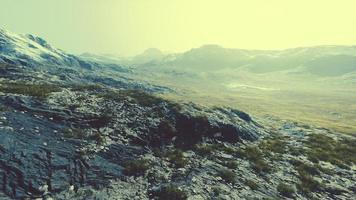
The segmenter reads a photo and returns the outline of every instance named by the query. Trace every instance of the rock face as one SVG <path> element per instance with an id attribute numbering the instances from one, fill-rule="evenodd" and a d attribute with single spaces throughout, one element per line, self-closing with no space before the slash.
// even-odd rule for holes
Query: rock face
<path id="1" fill-rule="evenodd" d="M 179 103 L 160 98 L 159 94 L 175 91 L 169 88 L 149 84 L 131 78 L 129 69 L 113 71 L 106 66 L 100 66 L 101 71 L 93 68 L 74 65 L 64 66 L 60 62 L 54 66 L 31 55 L 22 64 L 24 49 L 38 47 L 33 53 L 44 50 L 58 52 L 43 40 L 34 36 L 15 36 L 0 30 L 0 134 L 0 199 L 153 199 L 265 199 L 269 198 L 320 199 L 351 199 L 355 194 L 355 167 L 356 141 L 354 136 L 343 136 L 329 130 L 274 118 L 256 119 L 244 112 L 235 109 L 218 107 L 212 108 L 192 103 Z M 11 57 L 14 62 L 4 59 Z M 20 42 L 22 50 L 19 54 Z M 35 65 L 27 65 L 27 61 Z"/>
<path id="2" fill-rule="evenodd" d="M 251 122 L 246 122 L 228 109 L 218 111 L 201 108 L 194 105 L 181 105 L 180 111 L 168 102 L 157 98 L 155 103 L 144 105 L 129 96 L 123 96 L 110 90 L 100 89 L 100 91 L 90 91 L 74 92 L 70 90 L 54 93 L 45 101 L 30 97 L 6 94 L 0 97 L 1 105 L 6 106 L 6 110 L 0 114 L 7 126 L 1 126 L 0 141 L 1 152 L 0 163 L 2 186 L 2 192 L 13 198 L 30 197 L 36 197 L 67 190 L 72 186 L 76 189 L 85 186 L 100 188 L 109 184 L 110 180 L 117 180 L 123 177 L 122 171 L 124 163 L 142 156 L 156 148 L 164 148 L 169 145 L 190 149 L 203 140 L 214 140 L 235 143 L 245 140 L 257 140 L 260 130 Z M 120 96 L 112 99 L 98 96 L 104 92 Z M 137 91 L 144 98 L 153 98 L 148 94 Z"/>

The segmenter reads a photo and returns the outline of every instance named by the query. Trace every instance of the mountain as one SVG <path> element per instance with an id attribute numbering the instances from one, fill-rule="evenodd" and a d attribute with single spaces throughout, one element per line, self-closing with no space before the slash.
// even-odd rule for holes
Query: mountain
<path id="1" fill-rule="evenodd" d="M 150 62 L 159 60 L 163 58 L 164 56 L 164 54 L 158 49 L 154 48 L 151 48 L 147 49 L 142 53 L 132 58 L 132 64 L 137 64 L 150 63 Z"/>
<path id="2" fill-rule="evenodd" d="M 194 50 L 183 55 L 162 56 L 157 50 L 150 50 L 136 59 L 150 63 L 144 72 L 139 66 L 128 68 L 121 64 L 109 62 L 116 60 L 94 55 L 74 56 L 54 48 L 38 37 L 17 35 L 1 30 L 0 65 L 0 199 L 74 199 L 149 199 L 162 200 L 171 199 L 184 200 L 207 199 L 288 199 L 352 199 L 354 195 L 356 140 L 354 135 L 315 125 L 274 116 L 272 112 L 262 117 L 253 116 L 232 106 L 223 105 L 214 101 L 214 94 L 227 101 L 223 89 L 214 90 L 218 82 L 211 78 L 219 75 L 209 73 L 188 77 L 176 74 L 156 71 L 151 66 L 158 63 L 174 63 L 195 64 L 206 55 L 211 56 L 210 61 L 216 64 L 224 62 L 228 65 L 248 59 L 244 50 L 226 50 L 220 47 L 210 46 Z M 217 104 L 207 105 L 188 101 L 198 94 L 203 94 L 203 99 Z M 181 86 L 199 84 L 203 87 L 195 93 L 188 90 L 180 90 Z M 259 98 L 263 92 L 259 91 L 249 95 Z M 186 101 L 181 101 L 177 98 L 171 98 L 182 94 Z M 209 69 L 216 70 L 215 65 L 209 65 Z M 156 61 L 149 61 L 150 54 Z M 166 84 L 162 80 L 168 80 L 173 82 Z M 279 100 L 283 98 L 277 90 Z M 273 100 L 267 106 L 274 106 Z M 238 54 L 239 58 L 229 58 Z M 229 69 L 224 75 L 232 73 Z M 242 89 L 238 93 L 246 94 Z M 232 68 L 227 66 L 220 70 Z M 258 80 L 262 77 L 255 74 Z M 245 103 L 252 104 L 253 100 Z"/>
<path id="3" fill-rule="evenodd" d="M 128 75 L 132 71 L 127 67 L 123 66 L 113 62 L 105 62 L 102 60 L 92 60 L 69 54 L 61 50 L 54 48 L 43 39 L 39 37 L 28 34 L 29 35 L 23 35 L 15 34 L 3 29 L 0 29 L 0 63 L 5 64 L 6 70 L 4 70 L 4 75 L 13 71 L 17 72 L 16 76 L 20 75 L 33 76 L 32 79 L 38 76 L 51 75 L 56 76 L 52 79 L 61 82 L 71 82 L 74 84 L 90 82 L 114 86 L 140 88 L 145 86 L 129 79 Z M 12 78 L 15 78 L 15 74 L 11 74 Z M 122 73 L 126 74 L 127 77 L 123 77 Z M 149 84 L 145 84 L 148 90 Z M 115 80 L 112 76 L 115 76 Z"/>
<path id="4" fill-rule="evenodd" d="M 0 29 L 0 49 L 1 55 L 0 60 L 9 64 L 14 64 L 27 66 L 32 67 L 36 67 L 36 65 L 52 65 L 73 66 L 85 68 L 92 68 L 91 64 L 84 61 L 73 55 L 67 54 L 60 50 L 54 48 L 50 45 L 43 39 L 39 37 L 31 35 L 18 35 L 2 29 Z"/>
<path id="5" fill-rule="evenodd" d="M 323 46 L 296 48 L 292 49 L 268 51 L 269 50 L 255 50 L 229 49 L 216 45 L 206 45 L 180 54 L 176 54 L 172 60 L 172 55 L 168 55 L 164 58 L 154 59 L 144 63 L 137 63 L 142 66 L 149 67 L 163 67 L 168 66 L 177 70 L 204 71 L 215 71 L 223 69 L 231 69 L 244 68 L 254 73 L 266 73 L 282 71 L 291 71 L 300 70 L 297 72 L 322 76 L 338 76 L 356 71 L 356 46 Z"/>

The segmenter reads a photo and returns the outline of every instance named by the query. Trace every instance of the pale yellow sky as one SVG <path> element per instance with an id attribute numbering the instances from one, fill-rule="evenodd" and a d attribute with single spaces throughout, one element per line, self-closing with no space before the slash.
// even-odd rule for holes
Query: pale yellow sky
<path id="1" fill-rule="evenodd" d="M 303 46 L 324 45 L 356 45 L 356 0 L 25 0 L 1 0 L 0 13 L 0 27 L 19 33 L 31 33 L 41 36 L 55 46 L 73 53 L 89 52 L 100 53 L 109 53 L 125 55 L 132 55 L 142 52 L 145 48 L 155 47 L 167 52 L 179 52 L 206 44 L 218 44 L 225 47 L 253 49 L 279 49 Z"/>

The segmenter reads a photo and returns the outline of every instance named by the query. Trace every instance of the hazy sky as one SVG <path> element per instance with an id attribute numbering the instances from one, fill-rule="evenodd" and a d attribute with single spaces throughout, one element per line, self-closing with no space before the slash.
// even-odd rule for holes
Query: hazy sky
<path id="1" fill-rule="evenodd" d="M 218 44 L 226 47 L 256 49 L 276 49 L 293 47 L 332 44 L 356 44 L 356 0 L 0 0 L 0 26 L 14 32 L 21 33 L 31 33 L 41 36 L 56 47 L 74 53 L 88 52 L 130 55 L 138 53 L 149 47 L 155 47 L 170 52 L 182 51 L 205 44 Z"/>

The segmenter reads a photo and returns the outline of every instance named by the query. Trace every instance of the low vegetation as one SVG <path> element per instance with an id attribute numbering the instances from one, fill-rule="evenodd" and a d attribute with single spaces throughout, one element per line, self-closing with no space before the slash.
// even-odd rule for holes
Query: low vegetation
<path id="1" fill-rule="evenodd" d="M 232 169 L 236 169 L 238 167 L 238 163 L 235 161 L 232 160 L 224 162 L 224 165 L 229 168 Z"/>
<path id="2" fill-rule="evenodd" d="M 161 200 L 186 200 L 187 198 L 187 194 L 183 191 L 181 190 L 177 187 L 173 185 L 168 185 L 170 186 L 162 187 L 160 191 L 158 191 L 155 195 L 156 199 Z"/>
<path id="3" fill-rule="evenodd" d="M 292 198 L 294 193 L 295 193 L 295 191 L 293 187 L 289 185 L 283 183 L 279 183 L 278 187 L 277 185 L 277 190 L 279 193 L 280 194 L 283 196 L 287 197 Z"/>
<path id="4" fill-rule="evenodd" d="M 259 145 L 259 147 L 264 153 L 269 155 L 270 156 L 272 152 L 282 154 L 286 152 L 287 143 L 286 142 L 283 137 L 273 137 L 273 138 L 265 140 L 262 141 Z"/>
<path id="5" fill-rule="evenodd" d="M 257 190 L 259 187 L 259 185 L 254 181 L 250 179 L 247 179 L 245 183 L 245 184 L 251 188 L 253 190 Z"/>
<path id="6" fill-rule="evenodd" d="M 319 191 L 322 187 L 321 183 L 314 179 L 314 176 L 321 174 L 317 167 L 298 161 L 293 160 L 292 163 L 295 167 L 296 171 L 297 170 L 300 182 L 297 185 L 298 190 L 302 193 L 308 195 L 309 193 Z"/>
<path id="7" fill-rule="evenodd" d="M 89 91 L 93 91 L 103 89 L 103 86 L 102 86 L 98 84 L 84 84 L 78 85 L 79 84 L 75 85 L 71 85 L 70 87 L 72 91 L 85 91 L 85 90 Z"/>
<path id="8" fill-rule="evenodd" d="M 216 150 L 215 145 L 207 144 L 203 145 L 196 145 L 194 148 L 194 152 L 199 155 L 205 157 L 209 156 L 214 152 L 212 151 Z"/>
<path id="9" fill-rule="evenodd" d="M 348 169 L 350 165 L 351 165 L 356 163 L 356 139 L 345 139 L 338 141 L 328 136 L 321 134 L 311 134 L 308 139 L 305 143 L 305 146 L 309 148 L 305 152 L 309 160 L 315 163 L 322 161 L 329 162 L 342 168 Z"/>
<path id="10" fill-rule="evenodd" d="M 193 147 L 194 152 L 201 156 L 202 156 L 206 157 L 210 155 L 215 151 L 220 151 L 228 154 L 233 155 L 236 153 L 234 149 L 230 147 L 226 146 L 222 144 L 198 144 L 200 145 L 195 145 L 194 149 Z"/>
<path id="11" fill-rule="evenodd" d="M 225 192 L 220 188 L 222 187 L 217 186 L 213 186 L 212 189 L 212 193 L 216 196 L 220 195 L 221 194 Z"/>
<path id="12" fill-rule="evenodd" d="M 141 90 L 121 90 L 120 93 L 122 95 L 127 96 L 131 98 L 138 104 L 144 106 L 148 106 L 157 105 L 165 101 L 164 99 L 148 93 Z"/>
<path id="13" fill-rule="evenodd" d="M 0 112 L 4 112 L 8 110 L 8 108 L 2 105 L 0 105 Z"/>
<path id="14" fill-rule="evenodd" d="M 184 157 L 183 155 L 183 151 L 179 149 L 175 149 L 177 150 L 169 151 L 164 155 L 169 159 L 169 161 L 177 168 L 181 168 L 185 166 L 188 162 Z"/>
<path id="15" fill-rule="evenodd" d="M 105 144 L 107 140 L 105 139 L 107 138 L 98 132 L 94 132 L 96 133 L 92 134 L 87 138 L 90 140 L 94 141 L 98 144 L 100 145 Z"/>
<path id="16" fill-rule="evenodd" d="M 112 111 L 106 111 L 101 114 L 97 116 L 88 117 L 87 119 L 89 124 L 92 128 L 99 128 L 104 127 L 111 122 L 113 117 L 112 116 Z"/>
<path id="17" fill-rule="evenodd" d="M 253 169 L 257 172 L 261 174 L 263 173 L 267 173 L 271 171 L 271 167 L 270 166 L 264 159 L 264 155 L 258 147 L 254 146 L 248 146 L 243 150 L 241 150 L 241 149 L 236 152 L 236 156 L 241 157 L 239 158 L 244 158 L 249 160 L 251 164 Z"/>
<path id="18" fill-rule="evenodd" d="M 136 160 L 130 161 L 124 164 L 124 168 L 123 173 L 128 176 L 139 176 L 144 175 L 144 174 L 149 167 L 148 161 L 144 159 L 138 159 Z"/>
<path id="19" fill-rule="evenodd" d="M 65 138 L 78 139 L 85 139 L 87 136 L 86 132 L 84 130 L 77 128 L 72 129 L 68 128 L 67 128 L 63 130 L 63 135 Z"/>
<path id="20" fill-rule="evenodd" d="M 35 97 L 41 99 L 45 99 L 49 94 L 53 92 L 57 92 L 61 91 L 61 88 L 55 85 L 47 84 L 34 84 L 19 82 L 2 82 L 0 86 L 0 91 L 4 93 L 19 94 L 27 96 Z"/>
<path id="21" fill-rule="evenodd" d="M 98 132 L 94 132 L 90 134 L 87 133 L 86 130 L 78 128 L 65 128 L 62 132 L 64 137 L 67 138 L 73 139 L 88 140 L 94 141 L 98 144 L 102 144 L 105 143 L 106 140 L 104 136 L 103 136 Z"/>
<path id="22" fill-rule="evenodd" d="M 236 182 L 236 174 L 230 170 L 226 169 L 222 169 L 218 171 L 218 176 L 219 176 L 225 181 L 228 183 L 232 183 L 232 184 Z"/>
<path id="23" fill-rule="evenodd" d="M 112 100 L 119 100 L 124 98 L 126 99 L 128 98 L 135 103 L 136 103 L 142 106 L 153 106 L 158 105 L 162 103 L 165 103 L 169 105 L 172 109 L 181 110 L 181 108 L 180 104 L 170 101 L 160 97 L 138 89 L 122 89 L 124 90 L 112 91 L 107 91 L 99 95 L 100 97 Z"/>

